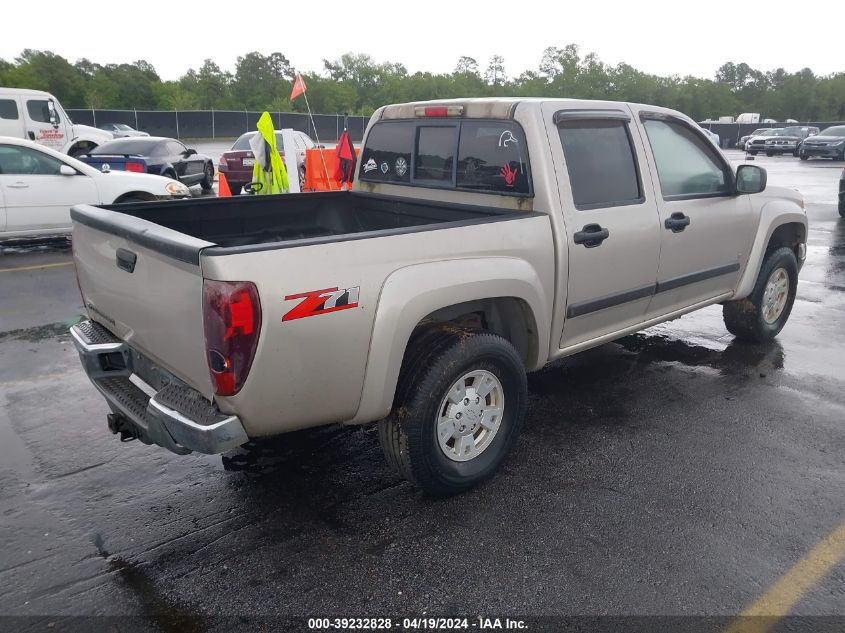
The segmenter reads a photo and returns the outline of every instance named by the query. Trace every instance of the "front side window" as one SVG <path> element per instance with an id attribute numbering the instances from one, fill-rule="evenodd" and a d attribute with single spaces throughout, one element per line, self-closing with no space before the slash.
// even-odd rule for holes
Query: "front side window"
<path id="1" fill-rule="evenodd" d="M 63 164 L 60 160 L 31 148 L 11 145 L 0 145 L 0 174 L 7 175 L 60 175 L 60 169 Z"/>
<path id="2" fill-rule="evenodd" d="M 19 117 L 17 103 L 15 100 L 9 99 L 0 99 L 0 119 L 4 119 L 17 120 Z"/>
<path id="3" fill-rule="evenodd" d="M 558 127 L 570 180 L 575 206 L 579 209 L 586 209 L 637 204 L 643 201 L 641 185 L 636 161 L 626 121 L 616 120 L 573 120 L 562 122 Z"/>
<path id="4" fill-rule="evenodd" d="M 47 100 L 27 100 L 27 111 L 29 116 L 32 121 L 43 123 L 51 123 L 50 116 L 50 112 Z M 60 120 L 57 109 L 55 113 L 57 124 Z"/>
<path id="5" fill-rule="evenodd" d="M 664 198 L 681 197 L 702 197 L 727 194 L 731 192 L 732 183 L 727 166 L 717 155 L 711 144 L 683 123 L 658 119 L 645 119 L 644 124 L 654 157 L 662 192 Z"/>

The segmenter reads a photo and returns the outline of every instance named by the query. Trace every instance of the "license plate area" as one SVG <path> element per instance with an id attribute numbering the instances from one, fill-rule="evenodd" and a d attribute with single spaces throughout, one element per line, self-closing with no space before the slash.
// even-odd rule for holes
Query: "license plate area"
<path id="1" fill-rule="evenodd" d="M 169 372 L 161 368 L 135 349 L 130 348 L 133 373 L 158 392 L 169 384 L 184 385 L 184 383 Z"/>
<path id="2" fill-rule="evenodd" d="M 243 166 L 245 167 L 249 167 L 253 166 L 255 161 L 254 158 L 244 158 L 242 162 Z"/>

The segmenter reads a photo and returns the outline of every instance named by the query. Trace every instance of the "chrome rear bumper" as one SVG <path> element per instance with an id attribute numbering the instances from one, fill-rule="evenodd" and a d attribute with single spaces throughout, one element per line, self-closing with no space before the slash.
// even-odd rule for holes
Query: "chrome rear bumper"
<path id="1" fill-rule="evenodd" d="M 121 417 L 120 423 L 129 422 L 132 431 L 126 433 L 148 444 L 156 444 L 178 454 L 184 454 L 194 451 L 209 454 L 225 452 L 249 441 L 239 417 L 222 413 L 200 393 L 174 378 L 166 378 L 158 390 L 140 377 L 133 369 L 139 354 L 97 322 L 83 321 L 71 327 L 70 332 L 84 369 L 94 385 L 106 399 L 114 414 Z M 119 425 L 110 423 L 114 433 Z"/>

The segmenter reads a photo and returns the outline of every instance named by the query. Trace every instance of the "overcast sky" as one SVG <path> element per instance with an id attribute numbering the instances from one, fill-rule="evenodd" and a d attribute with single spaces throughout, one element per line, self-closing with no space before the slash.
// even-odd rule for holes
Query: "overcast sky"
<path id="1" fill-rule="evenodd" d="M 708 0 L 704 2 L 649 0 L 556 1 L 523 0 L 460 2 L 389 0 L 288 0 L 264 2 L 225 1 L 110 4 L 41 0 L 34 5 L 16 1 L 3 2 L 0 26 L 0 58 L 11 60 L 25 48 L 50 50 L 74 62 L 83 56 L 97 63 L 120 63 L 143 59 L 153 64 L 162 78 L 174 80 L 209 57 L 225 70 L 233 70 L 237 57 L 255 49 L 264 54 L 279 51 L 301 72 L 322 70 L 322 58 L 334 59 L 346 52 L 366 53 L 377 61 L 401 62 L 411 71 L 450 72 L 461 54 L 474 57 L 483 71 L 492 55 L 502 54 L 509 77 L 538 67 L 544 47 L 578 43 L 583 53 L 594 52 L 605 62 L 614 65 L 623 61 L 643 71 L 661 75 L 678 74 L 712 78 L 717 68 L 726 61 L 744 62 L 763 71 L 781 67 L 791 72 L 807 67 L 821 75 L 845 70 L 840 38 L 830 39 L 831 33 L 801 35 L 804 26 L 832 24 L 837 31 L 845 21 L 845 3 L 831 0 L 813 3 Z M 257 20 L 249 14 L 255 10 L 267 19 Z M 809 9 L 806 19 L 799 16 L 801 6 Z"/>

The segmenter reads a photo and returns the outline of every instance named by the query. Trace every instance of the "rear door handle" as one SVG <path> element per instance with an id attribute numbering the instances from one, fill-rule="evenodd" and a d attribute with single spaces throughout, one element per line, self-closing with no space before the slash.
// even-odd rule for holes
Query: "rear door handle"
<path id="1" fill-rule="evenodd" d="M 665 228 L 670 230 L 674 233 L 682 232 L 691 222 L 690 218 L 681 212 L 675 212 L 670 217 L 665 220 L 664 224 Z"/>
<path id="2" fill-rule="evenodd" d="M 573 234 L 573 240 L 575 244 L 582 244 L 588 248 L 593 248 L 601 245 L 602 242 L 609 237 L 609 230 L 600 226 L 599 224 L 589 224 L 584 226 L 582 230 Z"/>

